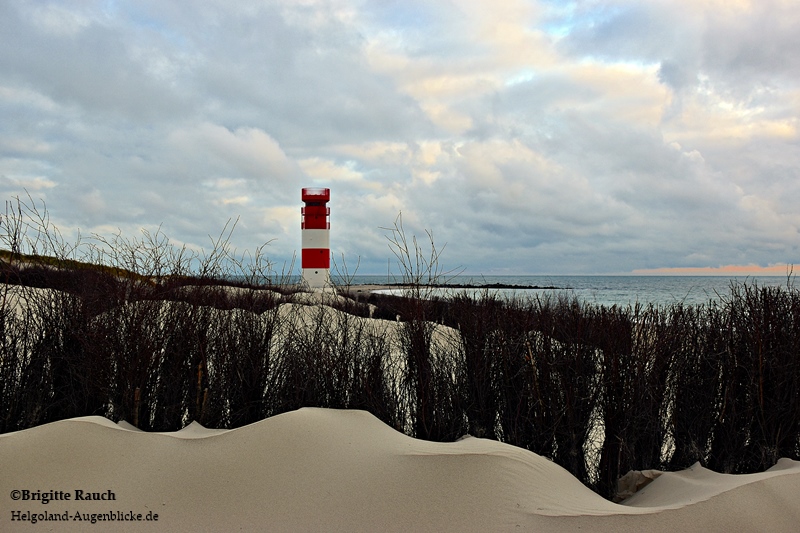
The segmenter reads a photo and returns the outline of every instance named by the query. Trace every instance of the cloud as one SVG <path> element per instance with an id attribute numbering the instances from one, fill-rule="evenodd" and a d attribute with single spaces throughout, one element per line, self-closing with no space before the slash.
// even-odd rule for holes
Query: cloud
<path id="1" fill-rule="evenodd" d="M 75 234 L 117 228 L 127 235 L 158 225 L 175 241 L 201 247 L 230 220 L 239 220 L 233 240 L 239 250 L 271 242 L 267 253 L 288 261 L 299 246 L 299 189 L 307 185 L 332 187 L 332 246 L 337 256 L 362 257 L 360 272 L 384 273 L 390 255 L 384 230 L 401 212 L 406 230 L 424 238 L 426 228 L 447 248 L 442 260 L 473 273 L 621 273 L 641 269 L 793 264 L 800 254 L 800 224 L 794 199 L 800 197 L 800 156 L 797 111 L 800 100 L 800 16 L 791 1 L 735 2 L 686 0 L 566 2 L 507 0 L 500 2 L 361 2 L 346 0 L 231 2 L 92 1 L 35 3 L 13 0 L 0 5 L 0 191 L 8 198 L 29 192 L 46 200 L 54 221 Z"/>
<path id="2" fill-rule="evenodd" d="M 353 161 L 347 161 L 343 164 L 338 164 L 334 161 L 317 157 L 303 159 L 298 162 L 306 175 L 313 180 L 332 183 L 343 182 L 364 182 L 364 178 L 363 174 L 355 169 Z"/>
<path id="3" fill-rule="evenodd" d="M 135 59 L 131 29 L 98 16 L 93 17 L 53 4 L 46 7 L 33 3 L 6 3 L 0 14 L 5 44 L 0 52 L 0 67 L 5 73 L 4 78 L 23 87 L 33 87 L 40 94 L 63 105 L 75 105 L 87 114 L 110 114 L 117 117 L 138 120 L 169 116 L 186 109 L 185 102 L 174 91 L 149 75 L 145 65 Z"/>
<path id="4" fill-rule="evenodd" d="M 286 181 L 297 177 L 298 169 L 287 157 L 276 141 L 265 132 L 256 128 L 242 127 L 232 131 L 216 124 L 205 123 L 171 131 L 167 142 L 178 150 L 187 154 L 196 153 L 205 155 L 204 160 L 213 159 L 222 167 L 218 172 L 224 173 L 226 168 L 230 168 L 229 172 L 233 175 L 246 176 L 252 179 L 274 181 Z"/>

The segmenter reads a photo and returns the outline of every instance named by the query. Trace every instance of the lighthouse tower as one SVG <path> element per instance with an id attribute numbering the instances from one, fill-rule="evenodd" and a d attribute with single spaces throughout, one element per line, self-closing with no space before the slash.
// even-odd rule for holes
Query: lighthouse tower
<path id="1" fill-rule="evenodd" d="M 330 190 L 326 188 L 302 188 L 302 200 L 305 206 L 301 208 L 302 252 L 301 262 L 303 283 L 310 288 L 325 288 L 330 286 L 330 243 L 329 239 L 330 225 L 329 218 L 331 209 L 326 205 L 330 198 Z"/>

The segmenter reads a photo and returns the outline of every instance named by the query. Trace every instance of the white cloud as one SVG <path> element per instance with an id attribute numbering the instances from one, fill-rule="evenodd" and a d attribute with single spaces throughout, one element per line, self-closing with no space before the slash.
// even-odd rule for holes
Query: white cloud
<path id="1" fill-rule="evenodd" d="M 313 180 L 332 183 L 341 182 L 363 182 L 364 178 L 363 174 L 354 169 L 354 161 L 348 161 L 340 165 L 331 160 L 314 157 L 298 161 L 299 165 L 307 176 Z"/>
<path id="2" fill-rule="evenodd" d="M 43 194 L 47 190 L 54 188 L 57 184 L 53 181 L 43 176 L 9 175 L 2 174 L 0 177 L 0 186 L 7 190 L 25 190 L 31 193 Z M 6 161 L 0 161 L 0 166 L 5 166 Z"/>
<path id="3" fill-rule="evenodd" d="M 256 128 L 242 127 L 232 131 L 216 124 L 205 123 L 171 131 L 168 142 L 183 152 L 209 155 L 220 162 L 226 167 L 231 167 L 233 175 L 245 175 L 252 179 L 284 181 L 296 176 L 296 169 L 275 140 L 266 133 Z"/>
<path id="4" fill-rule="evenodd" d="M 27 15 L 35 26 L 44 32 L 54 34 L 60 36 L 73 36 L 79 33 L 91 24 L 91 20 L 83 13 L 71 10 L 65 7 L 53 4 L 49 4 L 41 5 L 37 3 L 31 5 L 31 9 L 27 13 Z"/>

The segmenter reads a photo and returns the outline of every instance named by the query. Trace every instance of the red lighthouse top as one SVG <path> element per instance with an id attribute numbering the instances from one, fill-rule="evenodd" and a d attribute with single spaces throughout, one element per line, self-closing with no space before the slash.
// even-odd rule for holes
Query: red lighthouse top
<path id="1" fill-rule="evenodd" d="M 306 203 L 327 203 L 330 199 L 330 188 L 302 188 L 302 201 Z"/>
<path id="2" fill-rule="evenodd" d="M 330 212 L 330 208 L 325 205 L 330 199 L 330 189 L 326 188 L 302 188 L 302 200 L 306 205 L 301 208 L 301 229 L 322 229 L 326 230 L 330 229 L 330 224 L 329 220 Z"/>

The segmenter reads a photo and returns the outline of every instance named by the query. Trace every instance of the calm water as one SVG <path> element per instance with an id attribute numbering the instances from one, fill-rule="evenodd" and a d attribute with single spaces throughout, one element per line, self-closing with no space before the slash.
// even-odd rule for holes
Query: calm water
<path id="1" fill-rule="evenodd" d="M 738 277 L 734 278 L 715 276 L 482 276 L 460 276 L 450 281 L 451 284 L 471 284 L 476 285 L 497 284 L 544 287 L 536 289 L 492 289 L 503 295 L 527 296 L 544 295 L 559 295 L 574 296 L 584 301 L 601 305 L 632 305 L 637 303 L 663 305 L 668 305 L 680 302 L 691 305 L 703 304 L 729 296 L 732 283 L 762 286 L 787 286 L 788 282 L 796 288 L 794 277 L 790 280 L 785 276 Z M 351 284 L 387 284 L 387 276 L 355 276 Z M 398 283 L 398 279 L 389 278 L 388 283 Z"/>

